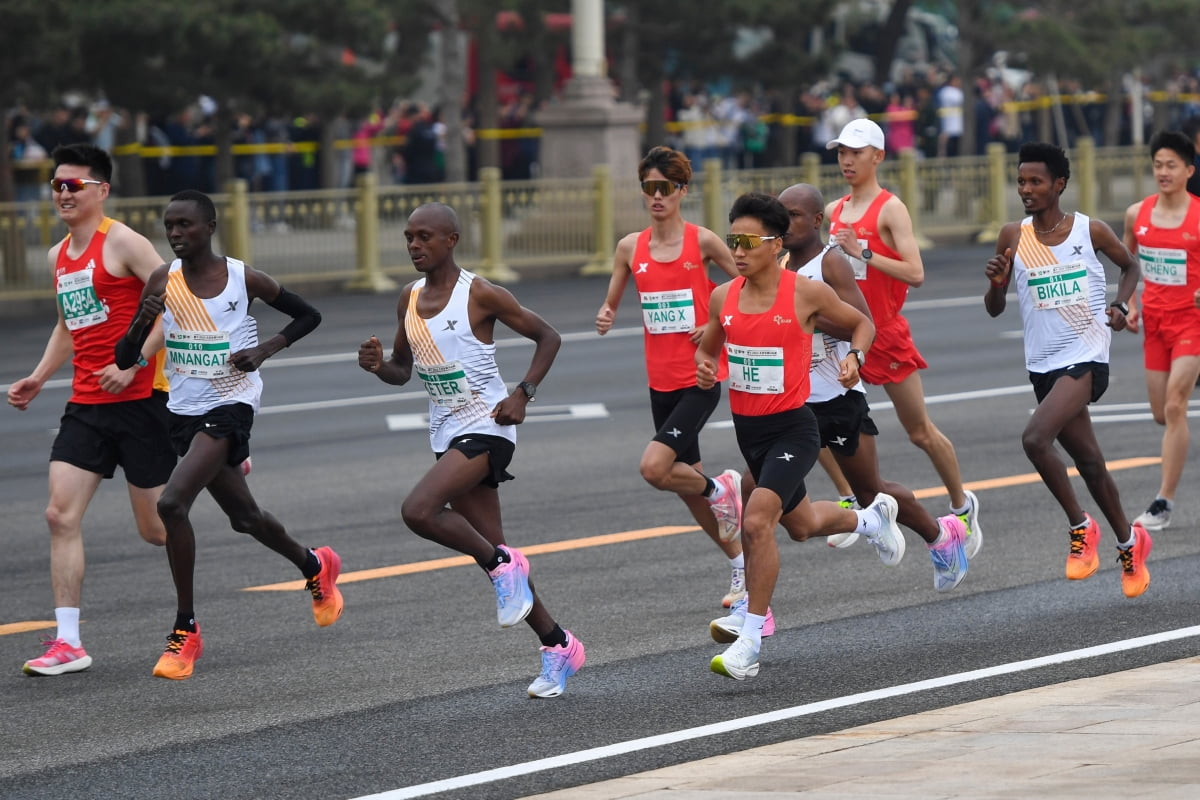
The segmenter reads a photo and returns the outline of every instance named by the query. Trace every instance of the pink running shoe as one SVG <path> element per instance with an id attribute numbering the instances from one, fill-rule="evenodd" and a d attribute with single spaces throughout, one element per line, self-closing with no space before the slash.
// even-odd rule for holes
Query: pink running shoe
<path id="1" fill-rule="evenodd" d="M 85 670 L 92 665 L 92 659 L 81 646 L 75 647 L 61 639 L 43 641 L 42 645 L 47 648 L 43 656 L 24 662 L 23 669 L 25 674 L 33 676 L 53 676 Z"/>
<path id="2" fill-rule="evenodd" d="M 538 677 L 527 689 L 528 696 L 538 698 L 551 698 L 562 694 L 565 689 L 566 681 L 582 667 L 585 661 L 585 650 L 582 642 L 566 630 L 567 642 L 564 647 L 541 647 L 542 670 Z"/>
<path id="3" fill-rule="evenodd" d="M 321 570 L 316 576 L 306 582 L 306 589 L 312 594 L 313 613 L 316 623 L 322 627 L 332 625 L 340 616 L 343 610 L 344 603 L 342 595 L 336 584 L 341 571 L 341 559 L 333 549 L 327 546 L 317 548 L 313 551 L 321 563 Z"/>
<path id="4" fill-rule="evenodd" d="M 515 548 L 502 545 L 498 547 L 510 556 L 510 561 L 501 563 L 497 568 L 489 573 L 496 595 L 498 621 L 501 627 L 511 627 L 523 621 L 531 611 L 534 603 L 534 595 L 529 583 L 529 563 L 521 552 Z"/>
<path id="5" fill-rule="evenodd" d="M 742 475 L 734 470 L 728 469 L 713 479 L 724 491 L 718 499 L 709 498 L 710 507 L 718 525 L 718 533 L 721 540 L 726 542 L 736 540 L 741 534 L 743 507 L 741 492 Z"/>

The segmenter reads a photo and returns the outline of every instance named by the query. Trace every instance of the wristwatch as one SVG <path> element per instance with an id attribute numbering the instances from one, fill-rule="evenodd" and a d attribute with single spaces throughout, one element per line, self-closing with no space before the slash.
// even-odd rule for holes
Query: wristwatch
<path id="1" fill-rule="evenodd" d="M 136 363 L 138 367 L 145 367 L 149 364 L 145 357 L 139 354 L 138 359 Z"/>
<path id="2" fill-rule="evenodd" d="M 858 362 L 859 368 L 865 365 L 865 356 L 862 350 L 855 348 L 849 349 L 849 353 L 855 356 Z"/>
<path id="3" fill-rule="evenodd" d="M 529 402 L 534 402 L 538 385 L 528 381 L 523 381 L 518 384 L 518 386 L 525 394 Z"/>
<path id="4" fill-rule="evenodd" d="M 1109 307 L 1115 308 L 1121 311 L 1123 315 L 1129 315 L 1129 308 L 1127 303 L 1116 301 L 1112 302 Z"/>
<path id="5" fill-rule="evenodd" d="M 865 263 L 869 262 L 874 255 L 872 251 L 867 248 L 863 248 L 861 252 L 861 260 Z"/>

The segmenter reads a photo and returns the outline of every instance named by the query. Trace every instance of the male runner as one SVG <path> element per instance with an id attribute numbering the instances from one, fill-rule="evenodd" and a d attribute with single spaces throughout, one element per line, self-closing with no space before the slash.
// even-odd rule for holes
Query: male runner
<path id="1" fill-rule="evenodd" d="M 833 454 L 841 473 L 847 478 L 854 496 L 868 505 L 881 491 L 895 498 L 899 507 L 897 521 L 913 530 L 926 542 L 934 567 L 934 589 L 946 592 L 956 587 L 967 574 L 968 562 L 965 550 L 966 527 L 960 518 L 952 513 L 935 520 L 916 499 L 911 489 L 880 477 L 875 438 L 879 432 L 870 416 L 865 391 L 861 383 L 846 388 L 839 380 L 842 361 L 853 352 L 850 343 L 823 329 L 813 337 L 810 395 L 807 404 L 817 418 L 822 448 Z M 787 267 L 808 278 L 831 285 L 840 299 L 869 315 L 864 298 L 855 281 L 852 268 L 840 249 L 822 242 L 820 233 L 823 221 L 823 199 L 818 189 L 808 184 L 796 184 L 785 189 L 778 197 L 791 219 L 782 243 L 788 254 Z M 865 364 L 865 356 L 859 360 L 860 367 Z"/>
<path id="2" fill-rule="evenodd" d="M 1200 255 L 1200 200 L 1188 192 L 1187 184 L 1194 171 L 1195 148 L 1188 135 L 1165 130 L 1153 136 L 1150 146 L 1158 192 L 1130 206 L 1125 213 L 1123 243 L 1137 255 L 1145 282 L 1140 309 L 1129 312 L 1130 330 L 1144 329 L 1143 349 L 1148 397 L 1155 423 L 1165 426 L 1161 446 L 1161 485 L 1149 508 L 1134 521 L 1153 532 L 1169 526 L 1176 493 L 1188 455 L 1190 434 L 1187 417 L 1189 399 L 1200 375 Z"/>
<path id="3" fill-rule="evenodd" d="M 139 352 L 125 370 L 113 363 L 113 345 L 125 332 L 136 313 L 144 282 L 163 261 L 150 242 L 127 226 L 104 215 L 104 202 L 110 191 L 112 161 L 106 152 L 85 143 L 58 147 L 53 153 L 55 168 L 51 184 L 56 209 L 69 234 L 49 250 L 48 263 L 56 284 L 58 319 L 39 362 L 30 375 L 9 386 L 8 404 L 24 411 L 46 382 L 70 358 L 73 365 L 73 393 L 65 409 L 50 455 L 47 519 L 50 535 L 50 567 L 57 631 L 41 656 L 24 662 L 23 672 L 37 677 L 85 670 L 94 662 L 80 641 L 80 608 L 85 565 L 81 520 L 102 480 L 113 477 L 117 465 L 123 468 L 137 531 L 147 543 L 162 546 L 166 536 L 155 505 L 176 461 L 169 443 L 165 387 L 156 365 L 151 367 Z M 161 344 L 161 332 L 146 348 L 152 359 Z"/>
<path id="4" fill-rule="evenodd" d="M 984 270 L 991 283 L 983 299 L 988 313 L 995 318 L 1005 310 L 1007 289 L 1014 276 L 1024 331 L 1025 360 L 1038 404 L 1021 437 L 1024 451 L 1067 516 L 1071 543 L 1065 569 L 1067 579 L 1082 580 L 1095 573 L 1099 565 L 1098 545 L 1101 535 L 1099 524 L 1079 505 L 1065 466 L 1054 447 L 1056 439 L 1065 449 L 1117 537 L 1124 595 L 1136 598 L 1148 588 L 1150 577 L 1145 562 L 1153 542 L 1141 523 L 1129 524 L 1094 432 L 1087 406 L 1101 397 L 1108 385 L 1111 331 L 1125 327 L 1127 303 L 1139 280 L 1138 262 L 1104 222 L 1061 210 L 1060 201 L 1070 175 L 1069 162 L 1062 149 L 1050 144 L 1026 143 L 1019 150 L 1017 187 L 1027 218 L 1002 227 L 994 254 Z M 1106 278 L 1096 252 L 1101 252 L 1122 270 L 1115 301 L 1105 306 Z"/>
<path id="5" fill-rule="evenodd" d="M 189 679 L 204 648 L 194 611 L 195 533 L 188 515 L 198 494 L 206 489 L 229 519 L 234 531 L 246 533 L 295 564 L 306 578 L 318 626 L 332 625 L 342 613 L 343 599 L 336 583 L 342 562 L 330 547 L 309 550 L 295 541 L 275 517 L 257 504 L 247 485 L 242 465 L 248 456 L 250 432 L 264 386 L 258 368 L 268 358 L 312 331 L 320 324 L 321 314 L 297 295 L 279 286 L 273 278 L 234 259 L 213 253 L 212 240 L 217 224 L 215 207 L 208 196 L 193 189 L 174 194 L 163 215 L 168 242 L 178 258 L 156 270 L 146 283 L 138 316 L 115 347 L 117 367 L 133 362 L 153 320 L 162 313 L 170 382 L 171 442 L 180 458 L 157 504 L 167 531 L 167 552 L 177 596 L 177 615 L 165 649 L 153 671 L 154 676 L 176 680 Z M 284 330 L 260 344 L 255 319 L 249 315 L 249 306 L 257 298 L 293 318 Z"/>
<path id="6" fill-rule="evenodd" d="M 611 330 L 621 298 L 631 275 L 636 285 L 642 310 L 645 353 L 653 421 L 657 431 L 643 453 L 640 466 L 642 477 L 658 490 L 676 492 L 697 522 L 728 558 L 731 568 L 730 587 L 721 604 L 728 608 L 745 596 L 744 558 L 739 538 L 742 507 L 739 472 L 729 469 L 712 479 L 703 472 L 698 435 L 720 400 L 720 383 L 703 390 L 696 385 L 694 353 L 709 312 L 709 298 L 716 285 L 709 279 L 707 265 L 710 261 L 732 277 L 737 275 L 729 249 L 713 231 L 685 222 L 680 210 L 693 174 L 689 160 L 681 153 L 663 145 L 651 149 L 639 164 L 638 173 L 651 224 L 645 230 L 625 236 L 617 245 L 609 289 L 594 323 L 600 336 Z M 718 369 L 718 382 L 726 378 L 726 366 L 723 360 Z"/>
<path id="7" fill-rule="evenodd" d="M 829 205 L 825 212 L 830 221 L 830 243 L 840 245 L 850 261 L 877 330 L 875 350 L 862 372 L 863 381 L 884 387 L 910 440 L 927 454 L 949 494 L 951 512 L 959 516 L 967 527 L 966 553 L 972 559 L 983 542 L 976 494 L 964 489 L 954 446 L 928 416 L 919 370 L 928 366 L 914 344 L 908 322 L 900 313 L 910 286 L 918 287 L 925 281 L 923 264 L 909 212 L 900 199 L 880 186 L 876 172 L 885 155 L 883 132 L 877 124 L 864 118 L 847 123 L 838 138 L 827 143 L 827 149 L 836 149 L 843 175 L 850 187 L 850 193 Z"/>
<path id="8" fill-rule="evenodd" d="M 561 337 L 544 319 L 521 305 L 510 292 L 457 266 L 453 253 L 460 236 L 457 214 L 442 203 L 428 203 L 411 212 L 405 231 L 410 259 L 422 277 L 403 288 L 397 310 L 399 323 L 390 357 L 385 359 L 380 341 L 373 336 L 359 346 L 359 366 L 391 385 L 405 385 L 415 372 L 429 394 L 430 443 L 437 460 L 404 501 L 401 510 L 404 521 L 415 533 L 475 559 L 494 583 L 500 627 L 511 627 L 525 620 L 541 641 L 542 671 L 526 691 L 532 697 L 558 697 L 586 659 L 582 642 L 555 622 L 530 584 L 528 561 L 520 551 L 507 545 L 501 523 L 498 485 L 512 477 L 506 470 L 515 451 L 516 431 L 559 349 Z M 495 360 L 494 328 L 498 321 L 536 344 L 529 369 L 511 393 L 506 389 Z"/>
<path id="9" fill-rule="evenodd" d="M 813 502 L 807 496 L 803 480 L 816 461 L 820 443 L 816 418 L 807 406 L 813 331 L 818 316 L 838 330 L 848 332 L 853 349 L 866 353 L 875 332 L 867 316 L 842 301 L 823 283 L 802 279 L 779 264 L 782 239 L 789 227 L 788 212 L 775 198 L 759 192 L 739 196 L 730 211 L 731 231 L 727 237 L 740 277 L 714 289 L 710 304 L 712 312 L 696 352 L 697 384 L 705 389 L 717 384 L 719 354 L 723 349 L 729 360 L 730 403 L 737 441 L 756 485 L 745 504 L 742 537 L 746 558 L 747 595 L 734 625 L 726 618 L 709 625 L 715 639 L 718 628 L 735 629 L 738 637 L 726 651 L 711 660 L 712 671 L 739 680 L 756 675 L 763 628 L 779 570 L 775 530 L 779 523 L 797 541 L 851 530 L 866 535 L 887 565 L 898 564 L 904 552 L 904 539 L 896 526 L 897 502 L 882 492 L 865 511 L 848 510 L 831 501 Z M 839 382 L 850 387 L 858 382 L 859 359 L 852 352 L 839 363 Z"/>

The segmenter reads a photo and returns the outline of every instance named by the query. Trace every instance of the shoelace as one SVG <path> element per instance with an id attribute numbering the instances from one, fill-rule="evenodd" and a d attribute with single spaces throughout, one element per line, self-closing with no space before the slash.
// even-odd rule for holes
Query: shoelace
<path id="1" fill-rule="evenodd" d="M 491 576 L 492 581 L 496 590 L 498 601 L 501 607 L 506 606 L 508 601 L 516 594 L 516 589 L 515 582 L 508 579 L 511 571 L 497 575 Z"/>
<path id="2" fill-rule="evenodd" d="M 54 640 L 43 640 L 41 644 L 46 649 L 41 658 L 57 657 L 71 647 L 65 640 L 59 639 Z"/>
<path id="3" fill-rule="evenodd" d="M 191 632 L 177 630 L 167 635 L 168 643 L 164 652 L 170 652 L 176 654 L 180 653 L 187 639 Z"/>
<path id="4" fill-rule="evenodd" d="M 734 568 L 731 573 L 730 592 L 739 592 L 745 590 L 745 580 L 744 569 L 740 568 Z"/>
<path id="5" fill-rule="evenodd" d="M 1134 572 L 1133 547 L 1128 548 L 1118 548 L 1118 553 L 1117 560 L 1121 565 L 1124 572 L 1131 574 Z"/>
<path id="6" fill-rule="evenodd" d="M 305 587 L 311 594 L 314 601 L 321 601 L 324 599 L 324 595 L 321 585 L 319 575 L 307 580 Z"/>
<path id="7" fill-rule="evenodd" d="M 560 673 L 568 662 L 568 649 L 555 647 L 554 648 L 544 649 L 542 653 L 542 668 L 540 678 L 556 682 L 558 673 Z"/>
<path id="8" fill-rule="evenodd" d="M 1087 528 L 1079 530 L 1073 529 L 1069 530 L 1070 540 L 1070 555 L 1075 556 L 1082 556 L 1086 545 L 1086 540 Z"/>
<path id="9" fill-rule="evenodd" d="M 1167 507 L 1166 501 L 1160 498 L 1156 498 L 1149 506 L 1146 513 L 1150 515 L 1158 515 L 1162 514 L 1168 510 Z"/>

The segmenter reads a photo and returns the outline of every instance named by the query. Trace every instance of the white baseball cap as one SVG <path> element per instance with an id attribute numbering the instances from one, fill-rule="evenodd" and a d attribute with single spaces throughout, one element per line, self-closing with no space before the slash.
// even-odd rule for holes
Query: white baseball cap
<path id="1" fill-rule="evenodd" d="M 885 149 L 884 135 L 882 129 L 873 121 L 864 118 L 853 120 L 845 125 L 838 137 L 826 144 L 826 149 L 835 149 L 839 146 L 844 146 L 855 149 L 871 146 L 881 150 Z"/>

